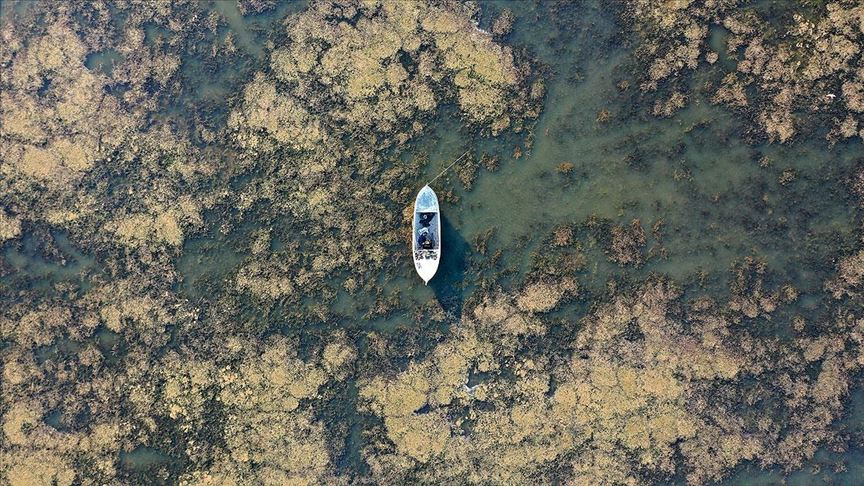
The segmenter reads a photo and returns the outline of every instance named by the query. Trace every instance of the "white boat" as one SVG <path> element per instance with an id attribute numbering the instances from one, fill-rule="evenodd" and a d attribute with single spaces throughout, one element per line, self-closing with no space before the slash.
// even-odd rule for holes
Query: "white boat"
<path id="1" fill-rule="evenodd" d="M 441 245 L 442 239 L 439 204 L 436 194 L 427 184 L 419 192 L 415 201 L 413 218 L 412 247 L 414 263 L 416 271 L 426 284 L 431 280 L 437 271 L 441 255 Z"/>

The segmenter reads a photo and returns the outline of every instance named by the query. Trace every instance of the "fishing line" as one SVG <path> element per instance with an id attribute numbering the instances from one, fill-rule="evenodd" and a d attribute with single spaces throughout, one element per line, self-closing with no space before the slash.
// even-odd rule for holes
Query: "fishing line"
<path id="1" fill-rule="evenodd" d="M 442 176 L 451 168 L 460 161 L 467 155 L 471 152 L 471 149 L 468 149 L 461 155 L 443 170 L 434 178 L 425 185 L 431 185 L 435 181 Z M 414 200 L 412 199 L 404 202 L 407 204 Z"/>
<path id="2" fill-rule="evenodd" d="M 470 149 L 465 152 L 459 157 L 455 160 L 443 170 L 434 178 L 427 183 L 426 185 L 430 185 L 436 180 L 446 173 L 450 168 L 464 158 L 470 151 Z"/>

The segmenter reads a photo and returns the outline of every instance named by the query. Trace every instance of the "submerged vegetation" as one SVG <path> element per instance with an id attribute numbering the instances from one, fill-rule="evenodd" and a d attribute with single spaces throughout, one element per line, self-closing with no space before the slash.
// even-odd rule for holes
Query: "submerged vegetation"
<path id="1" fill-rule="evenodd" d="M 264 0 L 216 2 L 19 2 L 0 7 L 0 484 L 543 484 L 706 484 L 755 467 L 791 473 L 811 465 L 821 450 L 840 454 L 835 471 L 851 467 L 864 436 L 849 407 L 864 365 L 864 257 L 857 221 L 864 189 L 860 155 L 821 160 L 814 170 L 777 157 L 847 147 L 860 148 L 864 107 L 864 9 L 853 2 L 815 3 L 780 12 L 734 2 L 620 2 L 612 11 L 586 2 L 479 4 L 458 1 L 316 0 L 303 5 Z M 445 262 L 429 289 L 415 284 L 405 249 L 414 190 L 467 148 L 467 159 L 438 182 L 444 206 Z M 476 196 L 531 164 L 542 165 L 535 200 L 548 204 L 616 191 L 610 179 L 632 193 L 613 205 L 601 197 L 585 218 L 567 213 L 521 227 L 517 194 L 496 188 L 494 200 Z M 727 149 L 729 132 L 687 111 L 703 102 L 746 124 L 728 157 L 750 158 L 736 175 L 688 163 L 687 145 Z M 593 136 L 602 156 L 588 161 L 572 146 L 564 159 L 537 160 L 544 140 L 570 141 Z M 591 37 L 636 49 L 612 56 L 625 62 L 596 74 L 605 57 L 567 64 L 576 38 L 591 56 L 609 47 Z M 586 89 L 599 82 L 599 104 L 570 113 L 555 111 L 561 94 Z M 640 135 L 640 125 L 688 138 L 662 150 Z M 636 194 L 644 186 L 656 191 L 647 217 Z M 758 253 L 764 245 L 789 254 L 784 261 Z M 458 212 L 462 208 L 486 220 L 471 227 Z M 834 217 L 797 231 L 795 224 L 827 214 Z M 685 210 L 692 210 L 695 230 L 679 223 Z M 527 24 L 550 17 L 546 31 Z M 737 254 L 736 237 L 754 250 Z M 672 159 L 668 175 L 657 160 Z"/>
<path id="2" fill-rule="evenodd" d="M 662 92 L 656 111 L 667 116 L 686 105 L 687 78 L 680 74 L 713 67 L 724 74 L 720 80 L 712 80 L 701 88 L 713 102 L 731 107 L 752 120 L 754 127 L 771 140 L 786 142 L 802 131 L 813 132 L 827 126 L 831 131 L 822 134 L 832 141 L 855 137 L 864 138 L 864 72 L 861 62 L 864 39 L 864 6 L 853 0 L 830 2 L 798 2 L 782 10 L 741 1 L 691 2 L 658 3 L 645 0 L 627 0 L 629 18 L 642 38 L 639 50 L 647 65 L 641 90 Z"/>

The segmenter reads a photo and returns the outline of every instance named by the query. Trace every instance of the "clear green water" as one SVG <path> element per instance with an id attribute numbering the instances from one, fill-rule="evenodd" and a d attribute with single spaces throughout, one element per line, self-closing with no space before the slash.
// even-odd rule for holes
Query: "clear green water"
<path id="1" fill-rule="evenodd" d="M 121 453 L 120 462 L 122 467 L 136 471 L 144 471 L 172 462 L 172 457 L 164 452 L 155 449 L 144 447 L 139 447 L 127 453 Z"/>
<path id="2" fill-rule="evenodd" d="M 116 64 L 122 62 L 122 56 L 118 51 L 111 49 L 89 54 L 85 61 L 85 65 L 88 69 L 101 71 L 105 75 L 110 77 Z"/>
<path id="3" fill-rule="evenodd" d="M 64 282 L 76 282 L 82 290 L 86 290 L 93 271 L 96 270 L 95 258 L 75 248 L 66 235 L 61 233 L 51 233 L 38 236 L 32 234 L 26 235 L 18 246 L 7 246 L 2 253 L 5 263 L 10 266 L 12 271 L 5 275 L 0 275 L 0 284 L 14 285 L 21 276 L 25 279 L 26 285 L 47 290 L 56 284 Z"/>
<path id="4" fill-rule="evenodd" d="M 430 158 L 416 186 L 421 186 L 467 148 L 499 156 L 500 168 L 492 173 L 481 168 L 471 191 L 466 191 L 452 171 L 433 185 L 439 193 L 452 190 L 458 200 L 443 202 L 446 260 L 428 288 L 415 278 L 409 259 L 395 255 L 397 264 L 381 270 L 379 278 L 385 295 L 397 296 L 398 307 L 383 316 L 368 317 L 375 297 L 338 292 L 328 303 L 331 318 L 309 328 L 336 327 L 392 332 L 417 326 L 410 315 L 431 299 L 437 299 L 455 321 L 463 304 L 484 277 L 488 256 L 475 251 L 471 241 L 493 229 L 489 247 L 503 250 L 506 257 L 493 271 L 509 275 L 498 281 L 505 286 L 525 275 L 550 232 L 560 224 L 583 225 L 592 217 L 623 225 L 638 217 L 649 235 L 647 245 L 665 248 L 665 257 L 650 257 L 641 268 L 621 268 L 606 259 L 602 243 L 588 236 L 580 239 L 588 262 L 578 277 L 588 293 L 601 291 L 610 279 L 634 280 L 653 274 L 666 274 L 689 289 L 685 297 L 708 295 L 727 299 L 731 265 L 749 256 L 765 261 L 776 283 L 791 283 L 802 293 L 795 310 L 810 316 L 822 313 L 822 285 L 835 269 L 826 256 L 852 247 L 856 240 L 856 213 L 848 191 L 837 183 L 858 160 L 860 143 L 830 147 L 818 138 L 785 146 L 747 142 L 742 123 L 732 113 L 712 105 L 695 90 L 692 104 L 667 120 L 650 116 L 651 101 L 638 92 L 631 47 L 616 29 L 614 13 L 599 3 L 585 2 L 555 22 L 534 22 L 549 16 L 548 5 L 525 2 L 485 2 L 481 26 L 487 25 L 503 5 L 515 11 L 518 20 L 508 41 L 535 56 L 550 74 L 544 111 L 532 134 L 533 148 L 524 149 L 524 134 L 496 139 L 478 138 L 460 129 L 457 118 L 444 114 L 434 130 L 402 156 Z M 221 281 L 239 265 L 256 224 L 252 213 L 248 224 L 224 236 L 213 231 L 189 240 L 177 265 L 192 298 L 204 295 L 193 290 L 194 282 Z M 864 467 L 864 452 L 852 450 L 842 455 L 822 450 L 809 467 L 791 474 L 744 465 L 728 479 L 727 484 L 809 484 L 816 479 L 853 485 Z M 343 463 L 357 467 L 361 443 L 358 423 L 354 421 Z M 573 320 L 585 314 L 578 302 L 560 312 Z M 571 176 L 560 175 L 555 168 L 564 161 L 576 165 Z M 798 177 L 783 186 L 778 179 L 786 169 L 794 169 Z M 662 239 L 656 240 L 649 229 L 662 220 Z M 861 407 L 852 407 L 849 420 L 860 425 Z M 846 461 L 848 470 L 835 474 L 830 464 Z M 247 19 L 232 17 L 230 29 L 242 28 Z M 602 109 L 611 113 L 608 123 L 596 121 Z M 230 18 L 235 10 L 220 4 L 215 7 Z M 263 222 L 279 234 L 282 221 Z M 515 144 L 523 147 L 523 157 L 512 157 Z M 722 42 L 723 31 L 712 35 L 712 42 Z M 617 85 L 626 79 L 631 87 L 622 91 Z M 722 59 L 717 68 L 728 67 L 728 59 Z"/>
<path id="5" fill-rule="evenodd" d="M 847 189 L 838 183 L 859 159 L 859 142 L 830 147 L 819 137 L 784 146 L 748 142 L 741 121 L 728 111 L 710 104 L 696 89 L 689 107 L 664 120 L 649 115 L 651 101 L 638 92 L 630 45 L 619 34 L 613 13 L 597 3 L 584 3 L 556 23 L 532 21 L 549 16 L 548 5 L 525 2 L 487 2 L 481 25 L 487 25 L 503 5 L 514 10 L 519 18 L 508 41 L 527 50 L 551 72 L 544 111 L 532 134 L 533 148 L 524 150 L 524 135 L 493 139 L 477 138 L 458 129 L 458 121 L 444 114 L 431 134 L 416 143 L 406 156 L 428 156 L 430 161 L 416 186 L 431 178 L 467 147 L 500 157 L 500 169 L 491 173 L 481 168 L 472 189 L 466 192 L 452 170 L 433 186 L 440 192 L 452 189 L 458 200 L 444 202 L 446 261 L 428 288 L 415 278 L 409 259 L 396 256 L 398 265 L 382 269 L 380 279 L 385 294 L 398 296 L 398 308 L 384 316 L 366 317 L 374 298 L 340 292 L 327 305 L 336 318 L 320 325 L 392 331 L 415 326 L 410 317 L 414 308 L 436 298 L 454 319 L 482 276 L 484 256 L 473 250 L 471 241 L 493 229 L 490 247 L 503 249 L 507 257 L 497 270 L 509 270 L 512 278 L 500 280 L 505 286 L 526 273 L 549 232 L 560 224 L 582 225 L 592 217 L 623 225 L 638 217 L 649 235 L 647 245 L 665 248 L 665 256 L 649 258 L 641 268 L 622 268 L 606 260 L 601 241 L 583 238 L 587 264 L 578 277 L 588 291 L 600 291 L 609 279 L 636 279 L 653 274 L 666 274 L 689 289 L 686 297 L 712 295 L 721 300 L 727 297 L 731 265 L 749 256 L 765 261 L 776 283 L 791 283 L 802 293 L 795 310 L 810 316 L 822 312 L 822 285 L 835 269 L 826 256 L 851 248 L 856 242 L 856 214 Z M 210 278 L 218 282 L 238 266 L 255 225 L 250 215 L 250 226 L 216 237 L 205 235 L 189 240 L 177 265 L 187 284 Z M 789 475 L 752 466 L 742 466 L 727 484 L 808 484 L 817 478 L 853 485 L 864 466 L 860 450 L 843 454 L 820 452 L 809 468 Z M 235 10 L 219 3 L 216 8 L 230 18 L 230 29 L 242 28 L 246 19 L 233 17 Z M 564 161 L 576 165 L 571 176 L 559 174 L 555 168 Z M 852 407 L 849 421 L 861 424 L 862 407 Z M 847 471 L 834 474 L 828 464 L 847 461 Z M 650 235 L 651 225 L 663 221 L 660 241 Z M 780 175 L 792 168 L 797 178 L 781 185 Z M 513 144 L 522 145 L 525 156 L 513 158 Z M 720 44 L 725 33 L 717 30 L 709 41 Z M 605 109 L 612 116 L 603 124 L 596 118 Z M 729 68 L 729 60 L 723 58 L 716 69 Z M 617 84 L 627 80 L 631 88 L 622 91 Z M 562 312 L 580 312 L 578 303 Z M 268 221 L 278 234 L 280 221 Z"/>
<path id="6" fill-rule="evenodd" d="M 749 256 L 765 261 L 776 283 L 792 283 L 801 293 L 796 310 L 808 315 L 822 313 L 822 285 L 834 270 L 831 257 L 851 248 L 857 242 L 857 216 L 848 191 L 839 182 L 859 160 L 862 146 L 857 142 L 830 147 L 818 136 L 786 146 L 748 143 L 741 121 L 726 110 L 713 106 L 696 91 L 689 107 L 664 120 L 649 115 L 652 101 L 638 92 L 631 46 L 616 27 L 615 14 L 601 2 L 584 2 L 550 22 L 549 4 L 529 2 L 483 2 L 482 27 L 505 5 L 519 17 L 507 42 L 527 50 L 549 73 L 545 109 L 531 135 L 533 146 L 525 150 L 525 134 L 494 139 L 479 138 L 461 129 L 454 115 L 443 115 L 429 135 L 415 143 L 404 157 L 428 156 L 430 162 L 416 181 L 418 188 L 467 148 L 499 156 L 500 168 L 492 173 L 481 168 L 471 190 L 465 190 L 452 171 L 434 184 L 439 193 L 452 190 L 457 200 L 443 201 L 445 258 L 437 276 L 427 288 L 415 276 L 406 250 L 376 276 L 384 295 L 397 297 L 391 312 L 369 317 L 377 297 L 338 290 L 326 304 L 331 312 L 327 319 L 304 321 L 310 331 L 325 328 L 393 332 L 418 325 L 411 316 L 425 303 L 437 298 L 455 323 L 465 302 L 489 272 L 502 275 L 497 282 L 506 287 L 522 280 L 553 228 L 566 223 L 581 229 L 592 218 L 625 225 L 638 218 L 648 234 L 647 248 L 665 248 L 665 257 L 651 257 L 639 268 L 622 268 L 606 259 L 602 243 L 587 230 L 576 230 L 587 264 L 577 273 L 587 300 L 611 279 L 627 282 L 662 273 L 685 286 L 688 297 L 708 295 L 727 299 L 731 265 Z M 219 66 L 217 76 L 194 55 L 184 60 L 183 75 L 194 89 L 184 92 L 166 116 L 189 121 L 191 110 L 205 112 L 206 122 L 217 128 L 224 123 L 229 101 L 252 72 L 266 63 L 266 38 L 284 16 L 303 7 L 301 2 L 288 2 L 264 15 L 242 17 L 233 0 L 211 2 L 228 24 L 218 35 L 232 34 L 241 53 L 237 65 Z M 272 226 L 276 241 L 292 239 L 290 221 L 262 220 L 252 211 L 228 232 L 220 231 L 220 217 L 210 213 L 205 230 L 187 238 L 175 265 L 182 278 L 176 290 L 190 300 L 205 303 L 217 300 L 223 283 L 242 266 L 255 230 Z M 806 484 L 825 480 L 834 484 L 859 484 L 864 471 L 864 452 L 854 449 L 842 454 L 822 450 L 807 469 L 789 474 L 745 465 L 724 483 L 737 485 Z M 4 248 L 5 261 L 32 284 L 48 286 L 69 279 L 85 282 L 95 267 L 95 259 L 80 252 L 60 235 L 56 244 L 67 257 L 62 263 L 44 261 L 32 240 Z M 172 461 L 171 456 L 157 449 L 141 448 L 121 455 L 121 466 L 138 471 Z M 361 418 L 350 414 L 351 434 L 340 467 L 360 469 Z M 864 432 L 864 400 L 860 390 L 853 394 L 845 425 L 858 433 Z M 89 56 L 87 67 L 109 73 L 118 53 L 109 51 Z M 293 312 L 277 305 L 268 315 L 252 315 L 264 328 Z M 478 253 L 471 243 L 492 229 L 487 253 Z M 100 346 L 117 347 L 118 337 L 105 330 L 98 335 Z M 583 316 L 582 301 L 560 311 L 575 321 Z M 490 268 L 488 255 L 497 248 L 505 252 L 503 261 Z M 794 169 L 797 178 L 784 186 L 778 179 L 787 169 Z M 154 27 L 147 31 L 148 42 L 157 42 L 165 33 Z M 571 175 L 559 174 L 556 167 L 564 161 L 575 165 Z M 346 397 L 346 411 L 357 395 L 350 382 Z M 652 237 L 650 227 L 662 221 L 662 238 Z M 839 461 L 847 464 L 846 472 L 832 473 L 832 466 Z M 709 42 L 722 44 L 723 31 L 716 30 Z M 603 110 L 612 114 L 606 123 L 596 120 Z M 513 146 L 520 145 L 526 154 L 515 159 Z M 242 302 L 247 311 L 254 311 L 256 302 Z M 729 59 L 723 58 L 716 69 L 728 68 Z M 619 89 L 620 81 L 629 81 L 630 89 Z"/>

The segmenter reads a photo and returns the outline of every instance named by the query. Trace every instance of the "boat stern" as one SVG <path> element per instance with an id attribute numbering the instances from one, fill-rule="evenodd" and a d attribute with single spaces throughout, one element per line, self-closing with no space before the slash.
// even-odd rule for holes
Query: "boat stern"
<path id="1" fill-rule="evenodd" d="M 415 268 L 418 274 L 424 282 L 424 284 L 428 285 L 428 281 L 433 278 L 437 271 L 439 262 L 437 257 L 433 259 L 415 259 Z"/>

